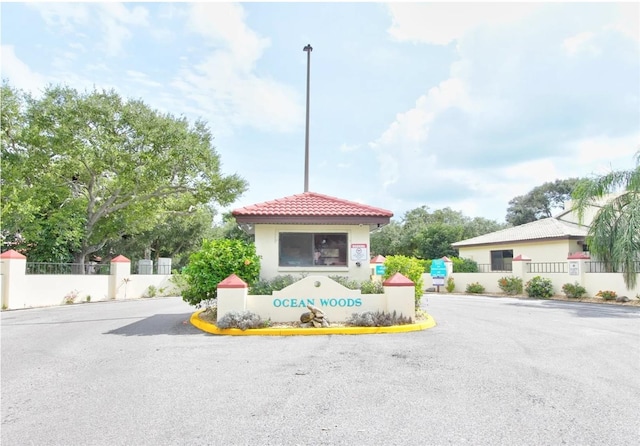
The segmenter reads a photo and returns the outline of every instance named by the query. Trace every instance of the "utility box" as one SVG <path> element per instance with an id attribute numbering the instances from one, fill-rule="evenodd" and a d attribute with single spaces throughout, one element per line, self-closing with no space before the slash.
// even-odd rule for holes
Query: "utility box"
<path id="1" fill-rule="evenodd" d="M 153 260 L 150 260 L 142 259 L 138 261 L 138 274 L 145 275 L 149 275 L 153 274 Z"/>
<path id="2" fill-rule="evenodd" d="M 171 269 L 172 259 L 170 258 L 158 258 L 157 265 L 157 274 L 167 275 L 171 274 Z"/>

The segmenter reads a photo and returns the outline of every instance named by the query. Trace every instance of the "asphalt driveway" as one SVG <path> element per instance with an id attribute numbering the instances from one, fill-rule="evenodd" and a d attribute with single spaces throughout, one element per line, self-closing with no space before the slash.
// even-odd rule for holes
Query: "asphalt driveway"
<path id="1" fill-rule="evenodd" d="M 193 309 L 176 297 L 119 302 L 100 302 L 50 308 L 2 312 L 1 321 L 2 445 L 17 445 L 533 445 L 637 445 L 640 441 L 640 308 L 518 299 L 427 295 L 423 304 L 439 325 L 426 331 L 386 335 L 277 337 L 229 337 L 204 334 L 187 323 Z"/>

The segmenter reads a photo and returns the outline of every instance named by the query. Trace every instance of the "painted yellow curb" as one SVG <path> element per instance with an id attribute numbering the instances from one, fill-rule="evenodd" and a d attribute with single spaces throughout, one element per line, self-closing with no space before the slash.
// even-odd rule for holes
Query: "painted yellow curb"
<path id="1" fill-rule="evenodd" d="M 342 335 L 393 333 L 417 331 L 433 328 L 436 324 L 435 320 L 429 315 L 426 315 L 427 319 L 419 323 L 402 325 L 387 327 L 340 327 L 318 328 L 275 328 L 253 329 L 244 331 L 239 329 L 219 329 L 215 324 L 207 322 L 199 318 L 199 314 L 205 310 L 199 310 L 190 317 L 191 324 L 201 330 L 211 334 L 241 336 L 283 336 L 306 335 L 329 335 L 331 334 Z"/>

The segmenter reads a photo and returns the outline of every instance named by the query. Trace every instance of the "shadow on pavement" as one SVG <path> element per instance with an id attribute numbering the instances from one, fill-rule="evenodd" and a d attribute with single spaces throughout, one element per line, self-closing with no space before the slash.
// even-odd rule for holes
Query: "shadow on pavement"
<path id="1" fill-rule="evenodd" d="M 112 334 L 126 336 L 143 336 L 166 335 L 187 335 L 204 334 L 203 332 L 192 325 L 189 321 L 192 313 L 184 313 L 182 314 L 159 314 L 148 317 L 105 333 L 103 334 Z"/>
<path id="2" fill-rule="evenodd" d="M 606 304 L 562 301 L 550 301 L 540 300 L 535 303 L 519 302 L 508 303 L 507 305 L 524 307 L 528 307 L 544 309 L 564 309 L 573 311 L 579 317 L 602 318 L 640 318 L 640 307 L 632 306 L 622 306 Z"/>

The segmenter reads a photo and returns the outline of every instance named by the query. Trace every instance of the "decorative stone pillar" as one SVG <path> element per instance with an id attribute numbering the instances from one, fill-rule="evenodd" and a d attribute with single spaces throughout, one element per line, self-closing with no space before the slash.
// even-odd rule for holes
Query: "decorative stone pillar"
<path id="1" fill-rule="evenodd" d="M 22 308 L 26 305 L 24 301 L 24 293 L 26 282 L 26 257 L 15 250 L 8 250 L 0 255 L 2 280 L 1 289 L 1 304 L 3 309 L 14 308 Z"/>
<path id="2" fill-rule="evenodd" d="M 590 255 L 585 252 L 576 252 L 578 253 L 571 254 L 567 257 L 568 265 L 568 271 L 570 283 L 577 282 L 579 285 L 584 286 L 584 278 L 586 267 L 585 262 L 590 260 Z"/>
<path id="3" fill-rule="evenodd" d="M 246 310 L 248 290 L 248 284 L 236 275 L 232 274 L 219 283 L 217 287 L 217 320 L 218 320 L 227 313 L 233 311 L 242 311 Z"/>
<path id="4" fill-rule="evenodd" d="M 523 284 L 527 282 L 527 275 L 526 264 L 532 260 L 532 259 L 524 255 L 518 255 L 512 259 L 512 276 L 518 277 L 522 279 Z"/>
<path id="5" fill-rule="evenodd" d="M 126 299 L 129 283 L 131 280 L 131 263 L 129 259 L 122 255 L 120 255 L 111 260 L 110 265 L 110 272 L 108 296 L 109 299 Z"/>
<path id="6" fill-rule="evenodd" d="M 396 311 L 397 315 L 401 314 L 406 317 L 411 317 L 412 320 L 415 320 L 415 283 L 400 273 L 396 273 L 383 283 L 384 293 L 385 293 L 386 307 L 385 311 L 390 312 Z"/>

